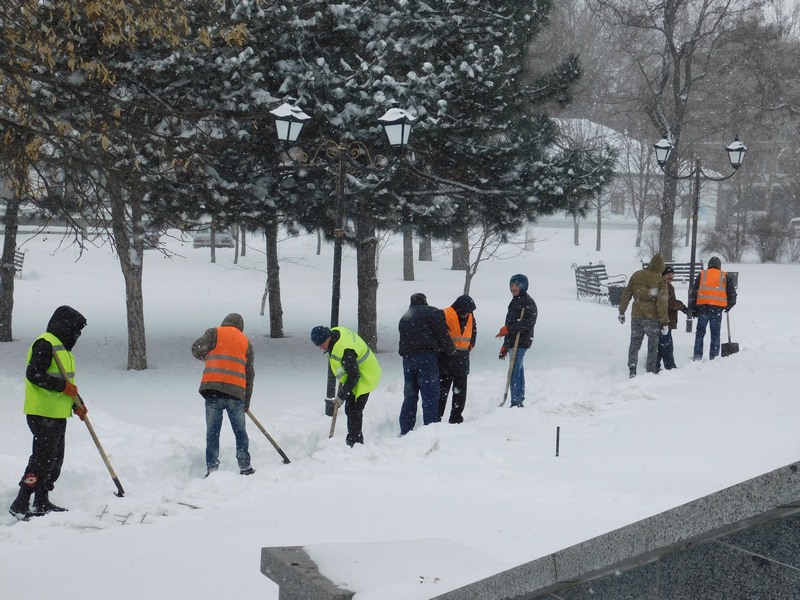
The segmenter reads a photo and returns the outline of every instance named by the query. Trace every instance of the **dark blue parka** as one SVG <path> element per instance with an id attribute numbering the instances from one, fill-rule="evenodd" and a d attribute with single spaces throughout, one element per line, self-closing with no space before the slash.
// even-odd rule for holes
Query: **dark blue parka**
<path id="1" fill-rule="evenodd" d="M 398 325 L 399 333 L 399 353 L 402 357 L 420 353 L 441 352 L 451 355 L 455 352 L 455 347 L 450 337 L 443 312 L 439 309 L 428 305 L 424 294 L 418 293 L 412 295 L 408 311 L 401 318 Z"/>
<path id="2" fill-rule="evenodd" d="M 511 277 L 510 283 L 516 282 L 520 284 L 520 292 L 518 296 L 513 297 L 508 307 L 505 323 L 509 333 L 504 337 L 504 344 L 509 350 L 514 347 L 516 335 L 520 331 L 519 348 L 530 348 L 534 335 L 534 329 L 538 316 L 537 306 L 532 297 L 527 294 L 528 286 L 528 280 L 526 276 L 521 274 L 517 274 Z M 524 308 L 524 315 L 521 313 Z"/>

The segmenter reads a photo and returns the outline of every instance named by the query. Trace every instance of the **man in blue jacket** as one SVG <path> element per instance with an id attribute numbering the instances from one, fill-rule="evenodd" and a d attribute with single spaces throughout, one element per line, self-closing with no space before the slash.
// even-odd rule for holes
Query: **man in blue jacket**
<path id="1" fill-rule="evenodd" d="M 413 430 L 416 423 L 418 397 L 422 399 L 423 420 L 424 426 L 439 421 L 439 397 L 440 389 L 438 359 L 438 353 L 443 352 L 448 355 L 454 354 L 456 350 L 448 331 L 444 313 L 437 308 L 428 305 L 426 296 L 421 293 L 416 293 L 411 296 L 409 309 L 399 320 L 399 353 L 403 358 L 404 386 L 404 397 L 399 419 L 401 436 Z"/>
<path id="2" fill-rule="evenodd" d="M 499 354 L 499 360 L 505 360 L 510 349 L 513 353 L 516 344 L 516 351 L 512 356 L 513 364 L 510 381 L 511 407 L 523 407 L 525 398 L 525 380 L 523 362 L 527 350 L 531 347 L 534 334 L 534 329 L 538 316 L 538 311 L 536 303 L 528 293 L 528 278 L 522 274 L 515 274 L 510 278 L 509 287 L 512 294 L 512 299 L 508 306 L 505 324 L 495 337 L 504 339 Z"/>

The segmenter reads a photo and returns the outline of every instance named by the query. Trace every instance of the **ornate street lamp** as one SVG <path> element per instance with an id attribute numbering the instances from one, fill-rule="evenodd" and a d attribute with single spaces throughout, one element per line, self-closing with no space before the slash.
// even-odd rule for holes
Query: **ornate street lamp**
<path id="1" fill-rule="evenodd" d="M 743 162 L 747 148 L 736 136 L 734 141 L 725 148 L 733 171 L 726 176 L 716 177 L 704 172 L 699 158 L 695 158 L 693 169 L 687 175 L 670 175 L 665 168 L 674 147 L 668 139 L 663 138 L 654 144 L 657 163 L 666 177 L 676 180 L 682 180 L 694 178 L 694 186 L 692 202 L 692 224 L 690 262 L 689 291 L 693 285 L 695 278 L 696 246 L 701 178 L 717 182 L 727 180 L 735 174 Z M 687 314 L 686 327 L 686 332 L 691 334 L 693 326 L 692 316 Z"/>
<path id="2" fill-rule="evenodd" d="M 323 155 L 327 160 L 326 165 L 337 167 L 333 170 L 336 179 L 333 274 L 332 280 L 331 327 L 339 325 L 339 309 L 341 293 L 341 272 L 344 232 L 343 226 L 345 211 L 345 181 L 347 173 L 362 170 L 379 170 L 385 168 L 390 161 L 385 157 L 377 154 L 374 158 L 365 144 L 359 141 L 342 141 L 324 140 L 310 157 L 304 151 L 295 161 L 303 165 L 315 165 Z M 394 148 L 403 149 L 407 146 L 413 125 L 417 119 L 405 110 L 392 107 L 378 121 L 385 131 L 389 144 Z M 295 106 L 285 103 L 270 112 L 273 116 L 278 137 L 283 143 L 295 143 L 303 126 L 311 117 Z M 328 373 L 327 392 L 327 400 L 334 400 L 336 380 L 330 369 L 326 369 Z M 366 164 L 356 162 L 365 158 Z"/>

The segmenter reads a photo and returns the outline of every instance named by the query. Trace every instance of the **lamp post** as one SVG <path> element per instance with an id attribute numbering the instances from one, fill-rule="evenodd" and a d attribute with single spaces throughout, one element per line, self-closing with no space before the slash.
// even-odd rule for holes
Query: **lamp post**
<path id="1" fill-rule="evenodd" d="M 386 168 L 390 162 L 386 157 L 378 155 L 374 158 L 365 144 L 359 141 L 340 141 L 326 140 L 318 145 L 313 155 L 309 157 L 305 152 L 301 152 L 296 162 L 308 166 L 314 166 L 324 157 L 324 166 L 331 167 L 335 177 L 334 240 L 330 328 L 339 325 L 339 310 L 341 294 L 341 272 L 344 236 L 345 198 L 345 178 L 348 173 L 360 170 L 378 170 Z M 407 146 L 412 127 L 417 118 L 404 110 L 393 107 L 377 120 L 383 128 L 391 147 L 402 150 Z M 297 107 L 286 103 L 269 112 L 273 115 L 278 137 L 284 143 L 296 142 L 304 124 L 312 118 Z M 328 368 L 327 399 L 334 399 L 336 391 L 336 378 Z M 365 159 L 365 164 L 358 163 L 358 159 Z"/>
<path id="2" fill-rule="evenodd" d="M 695 158 L 692 170 L 686 175 L 670 175 L 665 168 L 674 147 L 668 139 L 663 138 L 654 144 L 657 163 L 666 177 L 676 180 L 682 180 L 694 178 L 694 186 L 692 198 L 692 220 L 689 289 L 690 291 L 695 279 L 696 246 L 697 236 L 700 189 L 702 178 L 717 182 L 727 180 L 735 174 L 743 162 L 747 148 L 736 136 L 734 141 L 725 148 L 733 171 L 726 176 L 720 177 L 713 176 L 703 171 L 700 158 Z M 693 327 L 692 315 L 688 314 L 686 324 L 686 332 L 691 334 Z"/>

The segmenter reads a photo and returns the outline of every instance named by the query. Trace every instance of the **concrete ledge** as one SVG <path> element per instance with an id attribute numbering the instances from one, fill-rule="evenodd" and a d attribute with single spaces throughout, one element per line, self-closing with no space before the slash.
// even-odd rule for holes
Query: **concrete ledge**
<path id="1" fill-rule="evenodd" d="M 329 580 L 320 574 L 316 565 L 301 547 L 268 547 L 262 548 L 261 557 L 261 572 L 279 586 L 279 600 L 350 600 L 355 593 L 340 589 Z"/>
<path id="2" fill-rule="evenodd" d="M 800 461 L 654 516 L 439 596 L 433 600 L 532 600 L 549 597 L 554 593 L 611 575 L 621 583 L 620 574 L 715 541 L 726 536 L 735 538 L 736 532 L 763 528 L 760 538 L 775 536 L 779 526 L 774 524 L 800 511 Z M 715 544 L 712 550 L 717 561 L 723 544 Z M 793 541 L 781 543 L 797 546 L 800 542 L 800 530 Z M 694 562 L 678 567 L 684 570 L 699 568 Z M 665 597 L 642 593 L 638 598 Z M 683 572 L 677 579 L 691 578 Z M 643 578 L 654 580 L 652 573 Z M 621 599 L 626 595 L 607 596 Z M 669 568 L 676 568 L 674 560 Z M 641 580 L 637 589 L 641 592 Z"/>
<path id="3" fill-rule="evenodd" d="M 743 598 L 750 600 L 797 600 L 800 587 L 800 461 L 651 517 L 438 596 L 434 600 L 591 600 L 611 597 L 616 600 L 677 599 L 729 600 Z M 341 589 L 319 573 L 316 565 L 301 547 L 262 548 L 261 572 L 280 586 L 279 600 L 350 600 L 355 594 Z"/>

